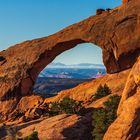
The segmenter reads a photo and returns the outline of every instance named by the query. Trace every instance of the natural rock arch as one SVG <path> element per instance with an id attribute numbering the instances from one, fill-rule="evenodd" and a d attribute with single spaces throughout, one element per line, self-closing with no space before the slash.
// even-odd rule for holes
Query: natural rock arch
<path id="1" fill-rule="evenodd" d="M 6 111 L 5 110 L 4 102 L 8 103 L 9 100 L 14 100 L 13 107 L 5 112 L 7 113 L 12 110 L 22 96 L 30 95 L 34 84 L 35 79 L 42 69 L 53 60 L 56 56 L 65 51 L 74 47 L 78 44 L 83 43 L 92 43 L 101 47 L 103 54 L 103 61 L 108 73 L 114 73 L 132 67 L 138 56 L 140 52 L 140 27 L 139 29 L 140 24 L 138 14 L 140 11 L 139 7 L 139 3 L 134 3 L 131 0 L 130 2 L 117 8 L 110 11 L 104 11 L 102 14 L 90 17 L 87 19 L 75 24 L 70 26 L 55 34 L 50 36 L 29 41 L 24 42 L 20 44 L 15 45 L 4 51 L 0 52 L 0 112 Z"/>
<path id="2" fill-rule="evenodd" d="M 103 63 L 102 56 L 102 49 L 97 46 L 93 45 L 93 43 L 82 43 L 67 51 L 66 51 L 56 57 L 52 62 L 43 69 L 41 71 L 36 79 L 35 83 L 33 87 L 33 92 L 36 96 L 37 95 L 44 97 L 48 95 L 47 94 L 53 93 L 54 95 L 63 90 L 68 90 L 66 89 L 72 88 L 78 85 L 83 81 L 83 82 L 86 80 L 82 79 L 78 81 L 74 84 L 71 83 L 72 82 L 70 79 L 70 83 L 68 82 L 67 84 L 70 84 L 69 86 L 64 86 L 65 87 L 60 88 L 61 84 L 63 86 L 63 82 L 65 81 L 65 80 L 59 83 L 59 81 L 62 78 L 70 78 L 74 77 L 77 79 L 81 75 L 83 71 L 77 74 L 78 70 L 69 72 L 70 71 L 65 69 L 63 72 L 61 68 L 70 67 L 74 67 L 72 66 L 76 65 L 76 68 L 80 66 L 81 68 L 86 67 L 87 64 L 90 63 L 102 65 L 102 69 L 99 65 L 99 68 L 97 68 L 97 71 L 93 71 L 93 69 L 87 71 L 87 75 L 83 75 L 82 77 L 87 79 L 90 78 L 94 78 L 94 76 L 100 77 L 102 75 L 106 74 L 106 71 L 104 65 L 101 63 Z M 51 84 L 51 82 L 50 80 L 46 80 L 42 77 L 51 78 L 56 78 L 60 79 L 56 82 L 56 89 L 55 91 L 54 88 L 55 85 Z M 60 68 L 58 71 L 54 70 L 58 68 Z M 50 84 L 50 87 L 47 91 L 47 89 Z M 40 84 L 40 80 L 42 81 Z M 89 71 L 90 73 L 90 74 L 88 73 Z M 48 84 L 46 83 L 47 81 L 48 83 Z M 53 67 L 53 71 L 52 69 Z"/>

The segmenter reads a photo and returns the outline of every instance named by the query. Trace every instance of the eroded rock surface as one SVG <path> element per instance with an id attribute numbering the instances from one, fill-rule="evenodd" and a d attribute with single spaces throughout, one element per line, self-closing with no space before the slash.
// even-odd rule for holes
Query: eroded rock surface
<path id="1" fill-rule="evenodd" d="M 9 140 L 13 140 L 16 138 L 14 137 L 22 138 L 28 136 L 34 132 L 35 131 L 39 132 L 38 133 L 38 136 L 40 140 L 65 140 L 63 139 L 72 140 L 92 140 L 91 133 L 90 133 L 92 128 L 91 127 L 91 123 L 92 119 L 91 118 L 91 114 L 89 114 L 86 116 L 71 115 L 65 114 L 61 114 L 63 115 L 58 115 L 54 117 L 48 118 L 44 118 L 26 123 L 14 124 L 9 124 L 2 126 L 2 131 L 0 126 L 0 132 L 3 132 L 1 133 L 0 134 L 0 139 L 3 138 L 3 140 L 4 140 L 7 138 L 12 138 Z M 10 134 L 9 132 L 10 130 Z"/>
<path id="2" fill-rule="evenodd" d="M 106 134 L 105 135 L 104 140 L 111 140 L 109 139 L 118 140 L 140 140 L 140 86 L 140 56 L 138 60 L 136 63 L 133 67 L 128 77 L 125 88 L 122 94 L 122 98 L 118 109 L 118 117 L 115 121 L 109 128 Z"/>

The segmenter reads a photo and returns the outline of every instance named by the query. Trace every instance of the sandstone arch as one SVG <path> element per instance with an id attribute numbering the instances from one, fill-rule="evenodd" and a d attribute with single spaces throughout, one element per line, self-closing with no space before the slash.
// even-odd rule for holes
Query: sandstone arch
<path id="1" fill-rule="evenodd" d="M 131 1 L 126 4 L 112 10 L 103 12 L 102 15 L 92 16 L 87 19 L 75 24 L 70 26 L 55 34 L 50 36 L 29 41 L 24 42 L 20 44 L 15 45 L 4 51 L 0 52 L 0 112 L 6 111 L 6 113 L 13 110 L 14 107 L 22 96 L 33 94 L 31 92 L 36 78 L 40 71 L 56 57 L 56 56 L 65 51 L 76 46 L 77 44 L 84 43 L 92 43 L 101 47 L 103 54 L 103 61 L 106 67 L 108 73 L 114 73 L 132 67 L 138 56 L 140 52 L 140 27 L 139 16 L 140 8 L 139 10 L 140 3 L 134 3 Z M 4 103 L 8 104 L 11 99 L 13 106 L 5 111 Z M 139 1 L 135 0 L 133 1 Z"/>

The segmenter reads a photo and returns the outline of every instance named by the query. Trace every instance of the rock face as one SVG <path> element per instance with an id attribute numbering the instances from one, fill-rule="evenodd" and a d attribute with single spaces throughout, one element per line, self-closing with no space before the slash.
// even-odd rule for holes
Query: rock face
<path id="1" fill-rule="evenodd" d="M 139 29 L 140 23 L 139 19 L 140 8 L 140 4 L 139 0 L 133 0 L 117 8 L 110 11 L 106 11 L 99 15 L 90 17 L 87 19 L 75 24 L 70 26 L 55 34 L 50 36 L 29 41 L 24 42 L 20 44 L 15 45 L 4 51 L 0 52 L 0 115 L 4 114 L 8 114 L 13 111 L 16 106 L 22 97 L 28 95 L 32 95 L 32 88 L 38 75 L 42 69 L 52 61 L 56 56 L 65 51 L 76 46 L 78 44 L 83 43 L 90 42 L 97 45 L 102 49 L 103 55 L 103 60 L 106 67 L 108 73 L 115 73 L 131 67 L 135 62 L 140 52 L 140 27 Z"/>
<path id="2" fill-rule="evenodd" d="M 84 139 L 92 140 L 91 135 L 91 118 L 89 117 L 82 117 L 75 115 L 68 115 L 62 114 L 64 115 L 60 115 L 44 120 L 36 125 L 31 125 L 28 127 L 19 130 L 20 133 L 23 134 L 22 137 L 27 136 L 33 132 L 33 130 L 36 130 L 39 134 L 39 139 L 42 140 L 48 140 L 46 139 L 55 140 L 61 140 L 65 139 L 72 140 L 86 140 Z"/>
<path id="3" fill-rule="evenodd" d="M 118 109 L 118 117 L 114 123 L 110 126 L 106 134 L 105 135 L 104 140 L 111 140 L 109 139 L 118 140 L 140 140 L 140 116 L 139 118 L 140 110 L 140 72 L 140 57 L 139 57 L 137 62 L 136 63 L 133 67 L 128 77 L 125 88 L 122 94 L 122 98 Z"/>
<path id="4" fill-rule="evenodd" d="M 39 132 L 38 133 L 38 136 L 40 140 L 62 140 L 66 139 L 71 140 L 84 140 L 89 139 L 87 140 L 92 140 L 91 133 L 91 115 L 89 114 L 85 117 L 86 116 L 71 115 L 63 114 L 61 115 L 57 115 L 57 116 L 46 119 L 45 118 L 29 122 L 30 123 L 15 124 L 14 126 L 12 125 L 8 125 L 0 126 L 0 139 L 5 140 L 6 138 L 10 140 L 14 140 L 15 138 L 15 136 L 21 138 L 28 136 L 34 132 L 35 131 Z"/>

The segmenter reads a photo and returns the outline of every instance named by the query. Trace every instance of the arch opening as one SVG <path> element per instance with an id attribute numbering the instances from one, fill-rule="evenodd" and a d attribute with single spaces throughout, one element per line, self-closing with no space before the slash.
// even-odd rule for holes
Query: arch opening
<path id="1" fill-rule="evenodd" d="M 91 43 L 83 43 L 78 45 L 77 45 L 73 48 L 66 51 L 60 54 L 48 65 L 39 73 L 34 86 L 33 89 L 33 93 L 45 97 L 49 97 L 57 95 L 57 93 L 63 90 L 72 88 L 84 82 L 90 81 L 94 79 L 102 76 L 106 74 L 106 70 L 102 59 L 102 51 L 99 47 L 94 45 Z"/>

